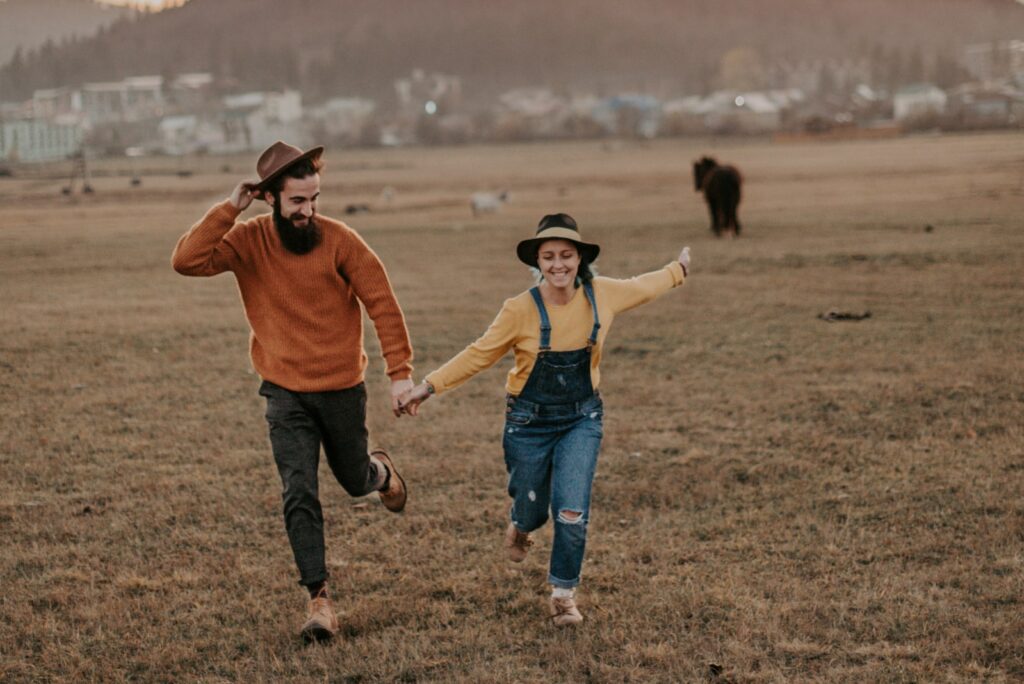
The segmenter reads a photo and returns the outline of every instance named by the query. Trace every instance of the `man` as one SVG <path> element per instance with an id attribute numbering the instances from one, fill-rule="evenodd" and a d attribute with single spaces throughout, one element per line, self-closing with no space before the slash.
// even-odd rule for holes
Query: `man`
<path id="1" fill-rule="evenodd" d="M 392 411 L 400 415 L 399 395 L 411 387 L 412 350 L 405 321 L 381 261 L 356 232 L 339 221 L 318 215 L 322 146 L 305 152 L 279 141 L 262 153 L 257 163 L 258 180 L 242 181 L 228 199 L 214 206 L 179 240 L 172 257 L 173 269 L 186 276 L 211 276 L 230 270 L 235 276 L 251 331 L 249 355 L 263 381 L 258 392 L 267 399 L 266 415 L 273 454 L 282 480 L 285 524 L 302 584 L 310 591 L 309 616 L 300 633 L 308 640 L 330 639 L 339 626 L 328 596 L 322 511 L 318 496 L 317 475 L 321 444 L 334 476 L 349 494 L 358 497 L 377 490 L 386 509 L 400 513 L 406 504 L 406 486 L 387 453 L 379 449 L 369 453 L 365 416 L 366 394 L 363 382 L 366 366 L 360 301 L 375 325 L 391 384 Z M 239 223 L 238 217 L 257 198 L 269 203 L 273 211 Z"/>

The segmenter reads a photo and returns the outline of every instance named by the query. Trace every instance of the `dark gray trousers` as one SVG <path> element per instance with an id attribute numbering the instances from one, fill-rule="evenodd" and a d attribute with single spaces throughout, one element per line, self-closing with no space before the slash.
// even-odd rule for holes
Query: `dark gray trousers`
<path id="1" fill-rule="evenodd" d="M 322 510 L 318 494 L 318 472 L 321 444 L 332 473 L 348 494 L 361 497 L 383 486 L 387 472 L 368 456 L 368 432 L 365 424 L 366 393 L 364 384 L 342 390 L 322 392 L 294 392 L 264 380 L 258 392 L 267 399 L 266 417 L 273 454 L 281 478 L 285 526 L 300 576 L 300 584 L 309 586 L 327 580 Z"/>

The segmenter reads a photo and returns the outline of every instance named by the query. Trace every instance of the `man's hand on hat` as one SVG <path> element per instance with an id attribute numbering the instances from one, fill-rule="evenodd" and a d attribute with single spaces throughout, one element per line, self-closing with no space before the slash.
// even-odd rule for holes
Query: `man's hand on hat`
<path id="1" fill-rule="evenodd" d="M 684 277 L 688 275 L 690 268 L 690 250 L 689 246 L 685 246 L 682 250 L 679 255 L 678 260 L 682 267 L 684 273 Z"/>
<path id="2" fill-rule="evenodd" d="M 264 199 L 264 191 L 257 189 L 258 181 L 247 180 L 239 183 L 231 194 L 230 199 L 232 205 L 242 212 L 251 204 L 254 199 Z"/>

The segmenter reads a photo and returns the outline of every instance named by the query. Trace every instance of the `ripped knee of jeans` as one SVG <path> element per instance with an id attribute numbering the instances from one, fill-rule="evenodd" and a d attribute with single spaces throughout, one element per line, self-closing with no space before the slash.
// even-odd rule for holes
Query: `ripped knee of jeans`
<path id="1" fill-rule="evenodd" d="M 557 521 L 565 524 L 576 525 L 585 524 L 586 520 L 582 512 L 569 509 L 563 509 L 558 512 Z"/>

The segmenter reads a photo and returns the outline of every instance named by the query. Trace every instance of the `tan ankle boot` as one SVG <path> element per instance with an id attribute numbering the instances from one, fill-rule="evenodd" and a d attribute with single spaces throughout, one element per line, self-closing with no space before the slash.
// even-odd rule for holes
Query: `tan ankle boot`
<path id="1" fill-rule="evenodd" d="M 557 626 L 570 626 L 579 624 L 583 621 L 583 617 L 577 607 L 574 597 L 560 598 L 551 597 L 550 602 L 550 612 L 553 623 Z"/>
<path id="2" fill-rule="evenodd" d="M 529 534 L 518 530 L 513 523 L 509 523 L 506 533 L 504 543 L 510 560 L 514 562 L 521 562 L 528 556 L 529 547 L 533 544 Z"/>
<path id="3" fill-rule="evenodd" d="M 370 456 L 386 467 L 390 473 L 390 478 L 387 489 L 378 491 L 383 504 L 388 510 L 396 513 L 404 510 L 407 499 L 407 489 L 404 480 L 398 472 L 388 454 L 382 450 L 374 450 Z"/>
<path id="4" fill-rule="evenodd" d="M 309 616 L 300 633 L 307 642 L 328 640 L 334 636 L 339 628 L 339 622 L 325 590 L 321 590 L 319 594 L 310 600 L 309 607 Z"/>

